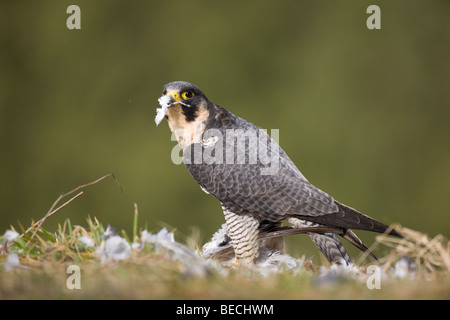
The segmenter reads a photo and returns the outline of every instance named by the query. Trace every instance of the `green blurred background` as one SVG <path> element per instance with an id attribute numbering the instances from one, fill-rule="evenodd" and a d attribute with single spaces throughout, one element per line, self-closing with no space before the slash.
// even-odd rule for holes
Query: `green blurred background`
<path id="1" fill-rule="evenodd" d="M 1 1 L 0 8 L 0 233 L 19 221 L 26 226 L 42 217 L 59 195 L 108 173 L 115 173 L 123 191 L 110 179 L 85 189 L 86 193 L 47 221 L 44 226 L 51 231 L 68 217 L 75 223 L 84 225 L 88 215 L 97 217 L 103 223 L 131 232 L 135 202 L 139 207 L 139 223 L 156 232 L 164 223 L 178 229 L 178 237 L 189 234 L 193 226 L 200 230 L 203 244 L 224 221 L 219 202 L 201 191 L 184 167 L 171 162 L 170 153 L 175 144 L 165 121 L 157 128 L 154 123 L 155 109 L 164 84 L 178 79 L 197 84 L 212 101 L 266 129 L 280 129 L 280 144 L 310 181 L 339 200 L 388 224 L 396 222 L 432 235 L 439 233 L 450 235 L 450 1 L 363 1 L 359 0 L 259 1 L 20 1 Z M 294 255 L 319 255 L 305 236 L 297 236 L 289 240 Z M 66 29 L 67 7 L 75 3 L 81 7 L 81 30 Z M 375 3 L 381 7 L 381 30 L 368 30 L 366 7 Z M 360 233 L 370 245 L 374 234 Z"/>

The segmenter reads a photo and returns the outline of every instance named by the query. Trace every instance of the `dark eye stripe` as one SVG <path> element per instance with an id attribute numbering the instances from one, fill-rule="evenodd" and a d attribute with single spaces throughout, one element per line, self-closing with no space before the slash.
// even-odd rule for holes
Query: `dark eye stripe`
<path id="1" fill-rule="evenodd" d="M 188 107 L 184 105 L 182 105 L 181 108 L 182 108 L 182 112 L 185 116 L 185 118 L 187 122 L 191 122 L 195 121 L 196 117 L 197 117 L 196 112 L 197 112 L 197 108 L 193 107 Z"/>

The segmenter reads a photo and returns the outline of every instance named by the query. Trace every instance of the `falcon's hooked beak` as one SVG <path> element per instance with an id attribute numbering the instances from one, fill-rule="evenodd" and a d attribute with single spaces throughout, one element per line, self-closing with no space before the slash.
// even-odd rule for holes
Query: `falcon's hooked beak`
<path id="1" fill-rule="evenodd" d="M 157 114 L 155 118 L 155 121 L 156 125 L 160 125 L 159 124 L 168 113 L 168 109 L 173 106 L 179 104 L 186 105 L 184 106 L 190 107 L 190 105 L 181 101 L 181 98 L 179 93 L 174 91 L 168 91 L 159 98 L 158 101 L 161 106 L 161 108 L 157 108 Z"/>

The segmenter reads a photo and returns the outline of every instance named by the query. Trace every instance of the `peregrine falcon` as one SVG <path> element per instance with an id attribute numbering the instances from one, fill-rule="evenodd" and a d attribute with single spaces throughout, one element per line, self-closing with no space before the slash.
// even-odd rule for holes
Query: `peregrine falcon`
<path id="1" fill-rule="evenodd" d="M 303 175 L 274 139 L 264 130 L 250 122 L 236 116 L 224 108 L 209 101 L 205 94 L 195 85 L 181 80 L 165 84 L 162 95 L 158 100 L 161 106 L 157 111 L 155 121 L 157 125 L 165 118 L 183 153 L 182 160 L 191 175 L 204 191 L 214 196 L 221 204 L 225 218 L 229 238 L 233 247 L 237 265 L 251 265 L 257 258 L 262 233 L 268 230 L 282 230 L 283 221 L 287 221 L 293 229 L 314 231 L 306 232 L 314 243 L 330 263 L 351 263 L 351 259 L 337 235 L 341 236 L 363 251 L 369 251 L 351 229 L 365 230 L 402 237 L 397 231 L 335 200 L 329 195 L 311 184 Z M 282 236 L 265 242 L 264 245 L 283 250 L 284 246 Z"/>

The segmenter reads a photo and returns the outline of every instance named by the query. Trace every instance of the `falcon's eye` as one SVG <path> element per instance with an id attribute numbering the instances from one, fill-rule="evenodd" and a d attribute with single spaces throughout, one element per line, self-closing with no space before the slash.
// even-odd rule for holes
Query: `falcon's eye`
<path id="1" fill-rule="evenodd" d="M 182 96 L 183 99 L 187 100 L 193 98 L 194 94 L 193 91 L 190 90 L 188 91 L 183 92 L 181 96 Z"/>

